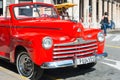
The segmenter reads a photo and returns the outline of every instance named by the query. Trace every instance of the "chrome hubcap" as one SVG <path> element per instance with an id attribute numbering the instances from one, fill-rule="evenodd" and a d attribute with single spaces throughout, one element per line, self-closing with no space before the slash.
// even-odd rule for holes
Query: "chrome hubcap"
<path id="1" fill-rule="evenodd" d="M 33 75 L 34 69 L 34 65 L 30 58 L 28 58 L 30 57 L 25 54 L 24 54 L 22 55 L 21 55 L 18 62 L 18 66 L 20 74 L 27 77 L 31 77 Z"/>

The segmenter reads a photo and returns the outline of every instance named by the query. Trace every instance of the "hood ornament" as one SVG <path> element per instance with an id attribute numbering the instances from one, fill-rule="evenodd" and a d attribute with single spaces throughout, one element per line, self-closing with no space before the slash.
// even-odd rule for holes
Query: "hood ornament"
<path id="1" fill-rule="evenodd" d="M 78 27 L 77 32 L 81 32 L 81 29 L 79 28 Z"/>

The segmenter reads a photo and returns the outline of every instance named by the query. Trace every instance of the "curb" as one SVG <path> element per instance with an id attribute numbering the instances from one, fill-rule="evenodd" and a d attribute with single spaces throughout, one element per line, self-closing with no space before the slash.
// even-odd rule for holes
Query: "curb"
<path id="1" fill-rule="evenodd" d="M 108 29 L 107 32 L 110 33 L 114 33 L 112 34 L 116 33 L 120 33 L 120 29 L 116 29 L 118 28 L 114 29 Z"/>
<path id="2" fill-rule="evenodd" d="M 16 73 L 4 68 L 0 66 L 0 80 L 31 80 L 27 78 Z"/>

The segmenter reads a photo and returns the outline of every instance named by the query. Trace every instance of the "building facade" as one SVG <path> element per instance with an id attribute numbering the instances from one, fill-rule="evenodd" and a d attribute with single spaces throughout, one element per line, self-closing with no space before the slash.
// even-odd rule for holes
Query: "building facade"
<path id="1" fill-rule="evenodd" d="M 104 13 L 104 12 L 108 12 L 109 14 L 110 19 L 114 21 L 116 25 L 116 28 L 120 28 L 119 24 L 120 25 L 119 21 L 120 23 L 120 0 L 0 0 L 0 15 L 3 15 L 4 17 L 5 13 L 5 7 L 9 5 L 10 4 L 14 3 L 29 2 L 37 2 L 37 1 L 49 3 L 55 4 L 59 4 L 67 2 L 73 3 L 78 5 L 72 8 L 68 9 L 69 14 L 71 18 L 76 20 L 78 21 L 82 21 L 85 26 L 88 27 L 95 27 L 99 26 L 99 24 Z"/>
<path id="2" fill-rule="evenodd" d="M 55 4 L 57 1 L 58 3 L 62 2 L 60 3 L 68 2 L 73 3 L 78 5 L 76 6 L 75 7 L 68 10 L 70 14 L 69 15 L 73 17 L 73 19 L 77 20 L 78 21 L 82 21 L 85 26 L 88 27 L 98 27 L 101 25 L 99 24 L 101 20 L 103 15 L 104 15 L 105 12 L 108 12 L 110 19 L 114 21 L 116 25 L 116 28 L 120 28 L 119 24 L 120 25 L 119 21 L 120 23 L 120 0 L 54 0 Z"/>

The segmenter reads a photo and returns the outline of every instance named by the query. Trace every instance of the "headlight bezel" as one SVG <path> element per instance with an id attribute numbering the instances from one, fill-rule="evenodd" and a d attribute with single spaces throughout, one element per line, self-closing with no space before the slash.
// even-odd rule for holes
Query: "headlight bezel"
<path id="1" fill-rule="evenodd" d="M 51 37 L 47 36 L 43 38 L 42 41 L 42 47 L 45 49 L 50 49 L 53 45 L 53 41 Z M 46 42 L 46 40 L 47 40 L 47 41 Z"/>
<path id="2" fill-rule="evenodd" d="M 104 42 L 105 41 L 105 37 L 103 32 L 99 32 L 97 36 L 99 42 Z"/>

